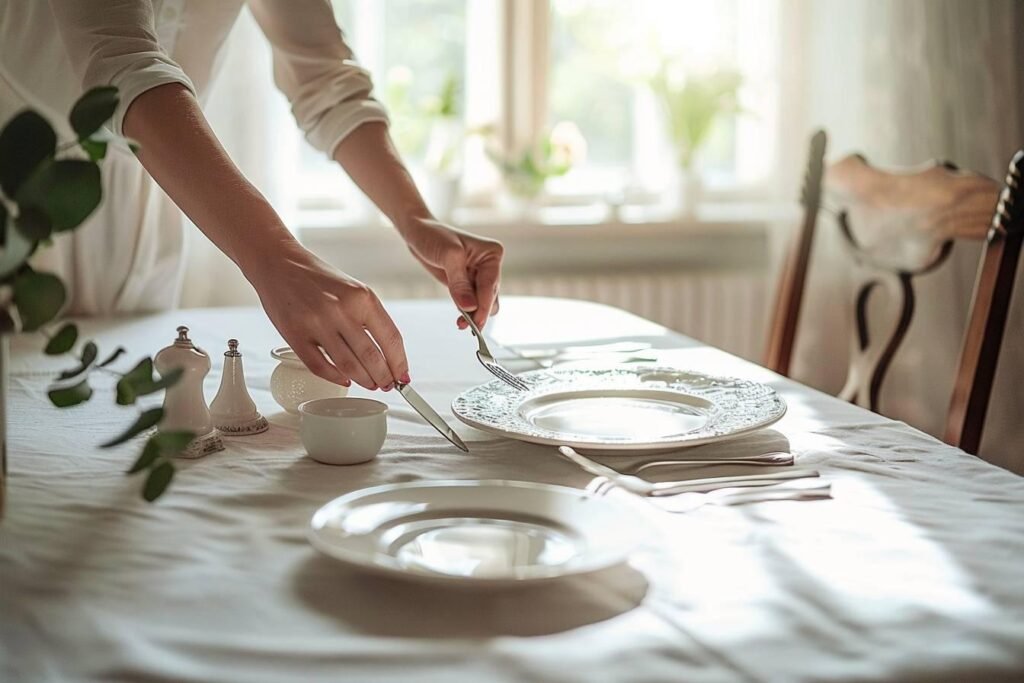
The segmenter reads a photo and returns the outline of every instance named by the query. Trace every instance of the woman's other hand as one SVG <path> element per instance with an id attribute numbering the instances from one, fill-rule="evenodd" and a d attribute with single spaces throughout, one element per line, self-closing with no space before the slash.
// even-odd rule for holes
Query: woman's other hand
<path id="1" fill-rule="evenodd" d="M 458 307 L 470 313 L 478 326 L 483 329 L 489 316 L 498 312 L 499 304 L 498 297 L 502 262 L 504 253 L 503 247 L 499 242 L 470 234 L 431 219 L 418 219 L 413 224 L 404 226 L 402 233 L 411 252 L 435 278 L 448 287 L 451 297 Z M 468 325 L 459 315 L 457 325 L 462 329 Z"/>

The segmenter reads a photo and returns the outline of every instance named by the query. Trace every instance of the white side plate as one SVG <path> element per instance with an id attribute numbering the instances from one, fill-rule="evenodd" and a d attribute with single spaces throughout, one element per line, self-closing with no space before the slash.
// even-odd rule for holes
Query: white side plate
<path id="1" fill-rule="evenodd" d="M 313 545 L 325 554 L 362 569 L 407 578 L 467 586 L 493 586 L 552 579 L 596 571 L 623 563 L 642 541 L 642 529 L 649 524 L 638 504 L 607 497 L 594 497 L 579 489 L 538 483 L 498 480 L 464 481 L 406 482 L 359 490 L 333 500 L 313 514 L 309 536 Z"/>
<path id="2" fill-rule="evenodd" d="M 729 439 L 772 424 L 785 415 L 786 405 L 774 390 L 762 383 L 657 367 L 614 366 L 605 368 L 581 367 L 531 371 L 519 375 L 535 388 L 524 393 L 495 380 L 462 393 L 453 401 L 452 410 L 459 419 L 473 427 L 510 438 L 547 445 L 567 445 L 590 451 L 646 451 L 675 449 Z"/>

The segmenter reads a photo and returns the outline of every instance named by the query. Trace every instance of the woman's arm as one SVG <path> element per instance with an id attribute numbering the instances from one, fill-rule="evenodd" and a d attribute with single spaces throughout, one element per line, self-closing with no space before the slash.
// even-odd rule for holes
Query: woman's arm
<path id="1" fill-rule="evenodd" d="M 249 8 L 272 45 L 275 81 L 291 102 L 293 115 L 313 146 L 335 158 L 368 197 L 392 220 L 414 255 L 432 275 L 448 286 L 453 299 L 463 309 L 473 311 L 477 324 L 483 327 L 489 314 L 496 311 L 502 249 L 499 243 L 465 233 L 433 220 L 388 136 L 385 109 L 373 98 L 371 76 L 357 64 L 333 15 L 330 3 L 320 0 L 250 0 Z M 466 326 L 459 316 L 460 327 Z"/>
<path id="2" fill-rule="evenodd" d="M 408 381 L 408 366 L 401 336 L 377 297 L 365 285 L 331 268 L 300 246 L 263 196 L 240 173 L 216 139 L 191 91 L 179 84 L 165 84 L 146 91 L 133 100 L 123 118 L 123 132 L 140 143 L 139 161 L 182 210 L 235 263 L 254 286 L 271 321 L 303 361 L 317 375 L 348 386 L 350 379 L 365 387 L 390 389 L 396 380 Z"/>
<path id="3" fill-rule="evenodd" d="M 503 249 L 499 242 L 460 231 L 436 221 L 425 204 L 393 144 L 384 123 L 369 122 L 361 125 L 349 134 L 335 149 L 334 156 L 359 187 L 391 221 L 407 243 L 410 250 L 432 275 L 447 286 L 453 299 L 461 309 L 474 312 L 473 317 L 478 326 L 483 327 L 489 315 L 498 311 L 498 292 Z M 457 323 L 463 328 L 467 325 L 459 316 Z"/>

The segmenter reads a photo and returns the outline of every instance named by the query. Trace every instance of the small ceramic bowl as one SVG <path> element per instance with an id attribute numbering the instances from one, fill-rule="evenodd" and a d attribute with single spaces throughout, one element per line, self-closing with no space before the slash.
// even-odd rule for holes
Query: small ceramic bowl
<path id="1" fill-rule="evenodd" d="M 336 397 L 307 401 L 297 406 L 301 418 L 300 435 L 307 452 L 313 459 L 326 464 L 345 465 L 361 463 L 373 459 L 381 449 L 387 434 L 387 404 L 372 399 L 345 397 Z"/>
<path id="2" fill-rule="evenodd" d="M 271 355 L 278 363 L 271 376 L 270 387 L 273 398 L 283 409 L 292 414 L 298 414 L 298 406 L 303 402 L 321 398 L 344 397 L 348 392 L 347 388 L 333 383 L 314 375 L 302 362 L 290 347 L 284 346 L 271 350 Z"/>

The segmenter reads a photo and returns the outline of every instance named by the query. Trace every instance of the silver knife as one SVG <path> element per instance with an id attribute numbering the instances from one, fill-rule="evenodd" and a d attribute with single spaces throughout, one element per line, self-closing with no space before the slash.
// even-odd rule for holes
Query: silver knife
<path id="1" fill-rule="evenodd" d="M 462 451 L 469 452 L 468 448 L 458 435 L 430 405 L 410 385 L 396 382 L 396 388 L 410 406 L 443 436 Z"/>

